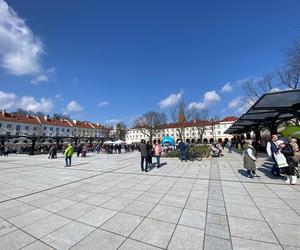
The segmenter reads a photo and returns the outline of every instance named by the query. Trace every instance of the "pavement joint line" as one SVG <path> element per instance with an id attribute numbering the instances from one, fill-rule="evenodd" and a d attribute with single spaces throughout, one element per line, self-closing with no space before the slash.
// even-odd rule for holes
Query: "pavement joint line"
<path id="1" fill-rule="evenodd" d="M 71 247 L 73 247 L 86 238 L 91 234 L 94 232 L 99 229 L 104 230 L 101 228 L 100 227 L 111 219 L 131 204 L 141 196 L 147 192 L 152 186 L 151 186 L 147 189 L 140 195 L 131 202 L 121 210 L 119 211 L 117 211 L 117 213 L 106 221 L 104 222 L 92 232 L 85 237 L 83 238 L 73 246 Z M 129 237 L 125 237 L 126 238 L 121 244 L 118 248 L 130 237 L 128 236 Z M 134 230 L 141 224 L 138 224 L 138 225 L 132 232 L 136 231 Z M 140 184 L 140 182 L 135 185 L 136 186 Z M 112 233 L 116 234 L 117 233 L 111 232 Z M 156 184 L 158 182 L 157 180 Z M 110 232 L 107 230 L 106 230 L 106 231 Z M 114 211 L 116 211 L 115 209 Z M 127 214 L 129 214 L 128 212 Z M 125 236 L 121 236 L 123 237 Z"/>
<path id="2" fill-rule="evenodd" d="M 102 172 L 100 173 L 95 175 L 89 176 L 79 180 L 77 180 L 63 184 L 62 184 L 58 186 L 53 187 L 46 189 L 34 192 L 33 193 L 21 196 L 12 198 L 7 200 L 1 201 L 0 200 L 0 204 L 5 202 L 21 198 L 29 196 L 35 194 L 43 192 L 57 188 L 65 186 L 76 183 L 82 181 L 99 176 L 104 174 L 111 173 L 114 171 L 112 170 L 108 170 L 110 171 Z M 120 167 L 123 168 L 125 167 Z"/>
<path id="3" fill-rule="evenodd" d="M 232 250 L 233 248 L 232 237 L 230 228 L 230 224 L 229 223 L 227 210 L 226 203 L 224 195 L 223 186 L 221 180 L 218 182 L 220 182 L 220 186 L 222 194 L 224 207 L 225 209 L 227 224 L 227 226 L 229 234 L 229 238 Z M 219 176 L 220 174 L 219 166 L 218 163 L 219 163 L 217 160 L 217 165 Z"/>
<path id="4" fill-rule="evenodd" d="M 266 187 L 270 190 L 271 190 L 272 194 L 273 193 L 284 203 L 293 211 L 299 216 L 300 216 L 300 213 L 291 206 L 283 199 L 275 192 L 274 192 L 273 188 L 272 190 L 267 184 Z M 280 223 L 278 224 L 282 224 L 284 223 Z M 286 184 L 285 185 L 286 187 Z M 299 224 L 298 225 L 299 227 Z"/>
<path id="5" fill-rule="evenodd" d="M 245 186 L 244 183 L 241 182 L 241 183 L 243 187 L 246 191 L 248 195 L 251 199 L 253 203 L 254 203 L 256 207 L 259 211 L 262 217 L 264 218 L 265 222 L 266 223 L 273 234 L 273 235 L 276 239 L 279 244 L 282 248 L 283 249 L 284 249 L 279 239 L 271 227 L 269 223 L 266 219 L 261 210 L 257 205 L 255 201 L 251 195 L 248 190 Z M 233 172 L 237 175 L 236 171 Z M 229 165 L 232 167 L 232 166 L 230 163 Z M 263 185 L 267 186 L 264 184 L 263 184 Z"/>
<path id="6" fill-rule="evenodd" d="M 205 223 L 204 231 L 203 240 L 202 249 L 205 249 L 205 245 L 206 231 L 207 224 L 208 214 L 208 205 L 209 201 L 210 185 L 210 177 L 212 169 L 212 164 L 210 161 L 209 175 L 208 182 L 207 186 L 208 184 L 208 189 L 207 194 L 208 192 L 206 207 Z"/>
<path id="7" fill-rule="evenodd" d="M 1 218 L 8 223 L 14 226 L 15 228 L 16 226 L 16 230 L 9 232 L 1 236 L 2 238 L 5 235 L 7 235 L 16 231 L 19 230 L 35 239 L 35 241 L 31 242 L 32 243 L 26 245 L 26 246 L 22 247 L 23 248 L 31 244 L 35 242 L 36 241 L 40 241 L 40 239 L 39 239 L 33 235 L 28 232 L 27 232 L 21 228 L 12 223 L 6 219 L 2 217 L 0 217 Z M 52 248 L 54 247 L 49 246 L 46 242 L 45 244 L 48 246 Z"/>
<path id="8" fill-rule="evenodd" d="M 134 229 L 127 237 L 126 240 L 116 249 L 120 249 L 120 248 L 124 243 L 127 239 L 133 239 L 129 237 L 131 237 L 131 236 L 136 230 L 143 222 L 154 209 L 166 195 L 175 185 L 179 180 L 179 177 L 171 186 L 168 190 L 159 200 L 153 207 L 144 217 L 141 221 Z M 175 231 L 176 227 L 175 225 L 173 232 Z M 166 221 L 165 223 L 167 223 Z"/>
<path id="9" fill-rule="evenodd" d="M 174 229 L 167 245 L 166 250 L 169 246 L 169 244 L 170 244 L 174 234 L 178 226 L 179 224 L 180 226 L 179 222 L 185 209 L 186 209 L 186 206 L 190 197 L 192 191 L 196 181 L 196 180 L 195 178 L 191 189 L 190 190 L 189 195 L 188 195 L 185 203 L 183 208 L 182 209 L 179 217 L 177 221 L 176 225 Z M 204 239 L 203 240 L 204 242 Z"/>
<path id="10" fill-rule="evenodd" d="M 109 209 L 117 212 L 117 213 L 109 219 L 101 224 L 99 227 L 96 227 L 92 225 L 76 220 L 79 218 L 73 219 L 57 213 L 60 211 L 70 207 L 71 205 L 70 206 L 60 210 L 56 212 L 52 212 L 42 207 L 39 207 L 31 205 L 32 206 L 38 209 L 46 211 L 52 213 L 52 214 L 40 219 L 33 222 L 25 226 L 33 225 L 31 224 L 37 223 L 37 222 L 47 218 L 48 217 L 54 215 L 54 214 L 65 218 L 71 220 L 71 221 L 59 228 L 58 228 L 44 236 L 40 239 L 36 239 L 47 245 L 49 245 L 43 241 L 42 242 L 42 238 L 56 231 L 65 226 L 73 221 L 89 226 L 95 228 L 92 232 L 83 238 L 78 242 L 74 245 L 72 247 L 74 246 L 94 232 L 99 229 L 103 230 L 105 229 L 100 228 L 101 226 L 118 214 L 120 211 L 112 209 Z M 80 216 L 81 217 L 88 213 L 92 211 L 91 209 L 91 211 L 87 211 L 87 212 Z M 105 231 L 118 235 L 117 233 L 108 231 L 109 230 L 105 230 Z M 6 221 L 16 227 L 17 227 L 17 226 L 12 223 L 8 221 Z M 148 190 L 145 191 L 145 192 L 140 195 L 140 196 L 147 192 Z M 100 206 L 92 205 L 96 207 L 102 207 Z M 30 234 L 23 230 L 21 230 L 28 234 Z M 146 244 L 153 246 L 155 246 L 147 243 Z M 137 185 L 141 184 L 139 183 L 135 184 Z M 112 197 L 112 199 L 113 199 L 117 197 Z M 20 215 L 17 215 L 13 217 L 16 217 Z M 119 235 L 123 237 L 125 236 L 121 235 Z M 56 248 L 51 247 L 51 248 L 55 249 Z M 133 200 L 130 204 L 134 201 L 135 200 Z M 109 201 L 109 200 L 105 202 L 105 203 Z M 29 244 L 29 245 L 33 243 L 33 242 Z M 21 228 L 18 227 L 20 230 Z M 27 204 L 29 203 L 24 203 Z M 109 208 L 104 208 L 107 209 Z M 22 213 L 25 214 L 27 213 Z"/>

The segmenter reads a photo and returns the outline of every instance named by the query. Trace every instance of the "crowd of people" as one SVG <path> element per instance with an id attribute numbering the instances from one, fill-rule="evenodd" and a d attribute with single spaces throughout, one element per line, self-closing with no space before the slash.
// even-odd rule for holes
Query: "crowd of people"
<path id="1" fill-rule="evenodd" d="M 149 170 L 150 169 L 154 167 L 154 165 L 152 161 L 152 157 L 155 157 L 156 159 L 157 168 L 161 168 L 160 159 L 162 152 L 161 141 L 159 140 L 155 140 L 153 141 L 153 145 L 149 142 L 146 143 L 145 140 L 141 140 L 141 142 L 138 146 L 138 151 L 140 152 L 141 156 L 141 171 L 143 171 L 148 172 Z"/>
<path id="2" fill-rule="evenodd" d="M 266 151 L 270 159 L 272 159 L 274 165 L 271 170 L 271 172 L 274 176 L 281 177 L 282 174 L 285 174 L 287 178 L 285 183 L 293 185 L 297 183 L 298 173 L 298 165 L 300 158 L 299 142 L 298 142 L 297 138 L 293 137 L 289 140 L 283 137 L 279 137 L 277 134 L 273 134 L 270 141 L 268 142 L 266 147 Z M 257 153 L 253 145 L 254 144 L 252 140 L 245 140 L 245 145 L 243 145 L 244 150 L 243 154 L 244 166 L 247 170 L 247 178 L 260 177 L 255 174 L 256 166 L 255 162 L 257 159 Z"/>

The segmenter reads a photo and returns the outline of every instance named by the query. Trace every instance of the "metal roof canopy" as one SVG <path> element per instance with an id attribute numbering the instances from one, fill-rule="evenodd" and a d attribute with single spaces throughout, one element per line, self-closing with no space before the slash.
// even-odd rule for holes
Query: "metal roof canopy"
<path id="1" fill-rule="evenodd" d="M 267 93 L 263 95 L 250 107 L 248 111 L 244 114 L 230 127 L 224 132 L 230 134 L 242 132 L 254 127 L 263 126 L 270 121 L 275 122 L 293 119 L 296 117 L 300 117 L 300 89 L 292 89 L 294 90 L 289 90 Z"/>

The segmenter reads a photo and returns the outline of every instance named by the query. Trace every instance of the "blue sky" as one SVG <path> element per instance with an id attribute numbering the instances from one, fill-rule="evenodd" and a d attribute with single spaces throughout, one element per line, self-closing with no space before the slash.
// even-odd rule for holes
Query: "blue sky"
<path id="1" fill-rule="evenodd" d="M 256 78 L 277 69 L 283 65 L 284 57 L 284 49 L 290 47 L 293 41 L 300 38 L 300 2 L 296 0 L 200 1 L 95 1 L 54 1 L 46 0 L 6 1 L 0 0 L 0 109 L 14 110 L 19 107 L 34 111 L 40 111 L 51 114 L 55 112 L 67 113 L 76 118 L 104 123 L 120 120 L 130 125 L 131 120 L 150 110 L 169 112 L 170 108 L 178 99 L 183 98 L 187 104 L 196 105 L 198 109 L 208 108 L 211 116 L 240 115 L 244 95 L 241 85 L 242 80 L 249 78 Z"/>

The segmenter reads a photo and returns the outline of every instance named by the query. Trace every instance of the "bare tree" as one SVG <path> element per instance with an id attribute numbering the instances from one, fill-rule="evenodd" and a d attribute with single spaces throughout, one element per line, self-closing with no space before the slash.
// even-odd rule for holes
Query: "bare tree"
<path id="1" fill-rule="evenodd" d="M 271 91 L 275 88 L 275 84 L 273 82 L 274 76 L 271 74 L 269 74 L 265 76 L 257 79 L 251 79 L 253 78 L 246 80 L 243 84 L 243 88 L 246 94 L 246 101 L 248 101 L 252 102 L 256 100 L 262 95 Z"/>
<path id="2" fill-rule="evenodd" d="M 279 71 L 278 73 L 280 82 L 282 85 L 287 87 L 291 89 L 295 89 L 299 88 L 300 84 L 300 40 L 294 42 L 292 47 L 287 49 L 285 55 L 286 53 L 286 65 L 284 69 L 280 70 Z"/>
<path id="3" fill-rule="evenodd" d="M 120 122 L 116 124 L 116 137 L 119 139 L 124 141 L 125 140 L 126 132 L 126 125 L 122 122 Z"/>
<path id="4" fill-rule="evenodd" d="M 17 111 L 13 112 L 16 114 L 26 115 L 35 116 L 44 116 L 44 113 L 40 112 L 38 112 L 28 111 L 21 108 L 18 108 Z"/>
<path id="5" fill-rule="evenodd" d="M 207 122 L 209 111 L 210 110 L 204 109 L 201 110 L 197 109 L 193 109 L 192 116 L 192 117 L 194 124 L 195 129 L 196 127 L 198 137 L 201 143 L 203 140 L 203 136 L 206 129 L 207 124 L 208 126 L 208 120 Z"/>
<path id="6" fill-rule="evenodd" d="M 281 84 L 291 89 L 295 89 L 299 88 L 300 84 L 300 69 L 296 69 L 286 68 L 287 69 L 280 70 L 278 73 L 280 81 Z"/>
<path id="7" fill-rule="evenodd" d="M 58 119 L 65 119 L 69 120 L 72 118 L 70 116 L 65 114 L 59 113 L 54 113 L 53 116 L 53 118 Z"/>
<path id="8" fill-rule="evenodd" d="M 179 138 L 184 141 L 185 139 L 185 129 L 187 125 L 187 121 L 189 121 L 192 117 L 194 113 L 195 107 L 187 107 L 183 99 L 181 99 L 176 106 L 175 104 L 171 110 L 171 115 L 173 122 L 177 124 L 176 130 L 178 133 Z"/>
<path id="9" fill-rule="evenodd" d="M 151 111 L 144 114 L 140 117 L 136 119 L 135 118 L 134 125 L 135 127 L 140 130 L 140 132 L 149 137 L 150 142 L 152 142 L 153 137 L 154 137 L 159 133 L 161 129 L 160 127 L 161 125 L 166 123 L 167 119 L 165 114 L 164 113 L 160 113 L 153 111 Z"/>

